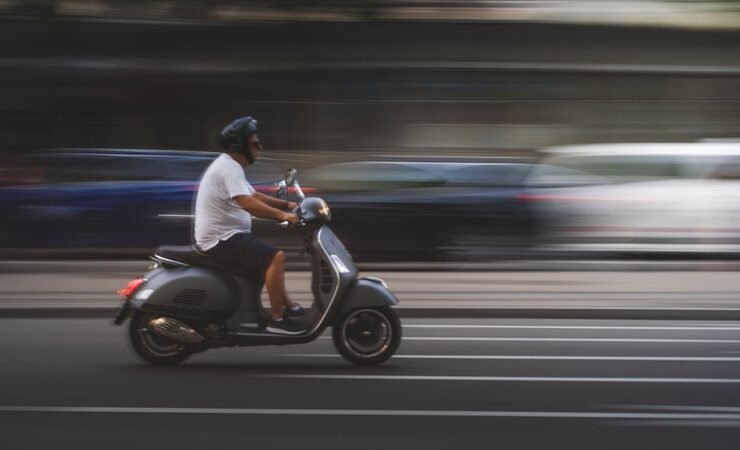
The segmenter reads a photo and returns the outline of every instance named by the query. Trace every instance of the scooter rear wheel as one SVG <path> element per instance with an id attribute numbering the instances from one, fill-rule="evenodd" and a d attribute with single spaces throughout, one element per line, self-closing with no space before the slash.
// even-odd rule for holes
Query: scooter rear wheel
<path id="1" fill-rule="evenodd" d="M 341 316 L 334 326 L 333 331 L 333 341 L 340 354 L 349 361 L 355 364 L 363 366 L 378 365 L 389 359 L 396 351 L 400 344 L 402 332 L 400 321 L 396 312 L 387 306 L 378 308 L 361 308 L 353 310 Z"/>
<path id="2" fill-rule="evenodd" d="M 134 353 L 145 361 L 155 365 L 174 365 L 184 361 L 193 353 L 184 345 L 173 342 L 163 337 L 155 335 L 148 330 L 148 325 L 150 321 L 158 317 L 158 315 L 136 311 L 132 316 L 129 325 L 129 339 L 130 345 Z"/>

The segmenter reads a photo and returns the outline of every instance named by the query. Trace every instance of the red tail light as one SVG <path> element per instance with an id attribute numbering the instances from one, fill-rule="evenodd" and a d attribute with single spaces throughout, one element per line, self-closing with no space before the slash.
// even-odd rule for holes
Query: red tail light
<path id="1" fill-rule="evenodd" d="M 117 291 L 117 294 L 127 298 L 131 296 L 146 280 L 143 278 L 138 277 L 130 281 L 127 286 Z"/>

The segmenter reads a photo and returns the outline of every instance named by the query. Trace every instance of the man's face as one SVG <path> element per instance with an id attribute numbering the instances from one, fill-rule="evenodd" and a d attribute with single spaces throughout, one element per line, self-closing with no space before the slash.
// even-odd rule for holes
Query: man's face
<path id="1" fill-rule="evenodd" d="M 257 134 L 253 134 L 248 138 L 246 143 L 248 150 L 251 154 L 254 160 L 258 159 L 261 153 L 262 149 L 262 145 Z"/>

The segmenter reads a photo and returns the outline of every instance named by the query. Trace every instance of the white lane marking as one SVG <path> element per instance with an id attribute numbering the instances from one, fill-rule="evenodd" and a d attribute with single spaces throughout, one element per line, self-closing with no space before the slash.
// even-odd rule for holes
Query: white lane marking
<path id="1" fill-rule="evenodd" d="M 525 341 L 548 342 L 623 342 L 646 343 L 724 343 L 739 344 L 740 340 L 706 339 L 651 339 L 629 338 L 532 338 L 510 337 L 409 337 L 405 336 L 401 339 L 405 341 L 492 341 Z M 322 336 L 318 339 L 332 339 L 328 336 Z"/>
<path id="2" fill-rule="evenodd" d="M 739 344 L 740 340 L 706 339 L 651 339 L 629 338 L 530 338 L 508 337 L 409 337 L 403 336 L 404 341 L 414 340 L 419 341 L 531 341 L 554 342 L 623 342 L 646 343 L 726 343 Z"/>
<path id="3" fill-rule="evenodd" d="M 659 64 L 565 63 L 466 61 L 443 62 L 424 60 L 411 60 L 402 62 L 390 60 L 382 60 L 373 62 L 345 63 L 300 64 L 287 67 L 281 64 L 270 64 L 252 65 L 244 63 L 221 63 L 200 61 L 196 64 L 181 62 L 170 63 L 167 67 L 168 71 L 201 73 L 222 72 L 237 73 L 241 72 L 270 71 L 288 72 L 301 70 L 350 68 L 359 69 L 399 69 L 476 70 L 499 70 L 604 73 L 672 74 L 697 75 L 738 75 L 740 71 L 735 67 L 724 65 L 664 65 Z M 102 70 L 139 69 L 149 69 L 153 66 L 147 61 L 116 57 L 103 59 L 78 57 L 74 58 L 46 57 L 21 58 L 5 57 L 0 60 L 0 67 L 17 66 L 39 68 L 81 68 Z M 172 26 L 193 25 L 190 21 L 137 20 L 118 18 L 97 19 L 101 23 L 152 24 L 163 26 Z M 414 102 L 439 102 L 444 100 L 410 99 Z M 478 102 L 483 100 L 478 99 L 458 100 L 454 102 Z M 209 23 L 205 24 L 214 27 L 223 26 L 222 24 Z M 380 97 L 377 101 L 387 101 L 387 98 Z"/>
<path id="4" fill-rule="evenodd" d="M 724 378 L 673 378 L 619 377 L 525 377 L 503 376 L 432 376 L 410 375 L 372 375 L 364 374 L 352 375 L 330 374 L 277 374 L 262 374 L 257 377 L 264 378 L 309 379 L 342 380 L 403 381 L 475 381 L 498 382 L 570 382 L 611 383 L 650 383 L 683 384 L 740 384 L 740 379 Z"/>
<path id="5" fill-rule="evenodd" d="M 654 330 L 659 331 L 740 331 L 740 327 L 728 326 L 689 326 L 685 327 L 679 326 L 674 327 L 662 326 L 648 327 L 650 326 L 548 326 L 544 325 L 540 326 L 528 325 L 471 325 L 429 324 L 405 324 L 402 328 L 439 329 L 532 329 L 577 330 L 646 330 L 650 331 Z"/>
<path id="6" fill-rule="evenodd" d="M 670 405 L 648 404 L 624 404 L 620 405 L 609 405 L 609 407 L 623 409 L 639 409 L 659 411 L 680 411 L 687 412 L 692 411 L 696 412 L 699 411 L 721 413 L 740 413 L 740 407 L 716 406 L 694 405 Z"/>
<path id="7" fill-rule="evenodd" d="M 74 407 L 52 406 L 0 406 L 0 413 L 68 413 L 77 414 L 81 413 L 136 414 L 171 414 L 228 415 L 289 415 L 312 416 L 412 416 L 461 417 L 496 417 L 529 418 L 618 419 L 700 420 L 710 420 L 733 421 L 740 420 L 740 413 L 678 413 L 608 412 L 550 411 L 524 411 L 428 410 L 392 410 L 352 409 L 284 409 L 262 408 L 198 408 L 154 407 Z"/>
<path id="8" fill-rule="evenodd" d="M 740 357 L 679 357 L 645 356 L 565 356 L 533 355 L 529 356 L 525 355 L 394 355 L 392 359 L 445 359 L 468 360 L 561 360 L 584 361 L 668 361 L 691 362 L 740 362 Z M 284 354 L 279 356 L 292 357 L 331 358 L 339 358 L 342 356 L 335 354 Z"/>

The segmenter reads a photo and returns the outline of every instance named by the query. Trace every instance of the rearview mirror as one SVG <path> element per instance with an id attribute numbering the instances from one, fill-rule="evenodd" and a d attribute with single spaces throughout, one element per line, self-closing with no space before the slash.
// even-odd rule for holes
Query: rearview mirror
<path id="1" fill-rule="evenodd" d="M 283 199 L 287 197 L 287 186 L 285 181 L 283 180 L 282 180 L 275 184 L 275 194 L 277 198 Z"/>
<path id="2" fill-rule="evenodd" d="M 291 168 L 286 171 L 285 178 L 285 184 L 288 186 L 293 186 L 295 183 L 297 176 L 297 169 L 293 168 Z"/>

